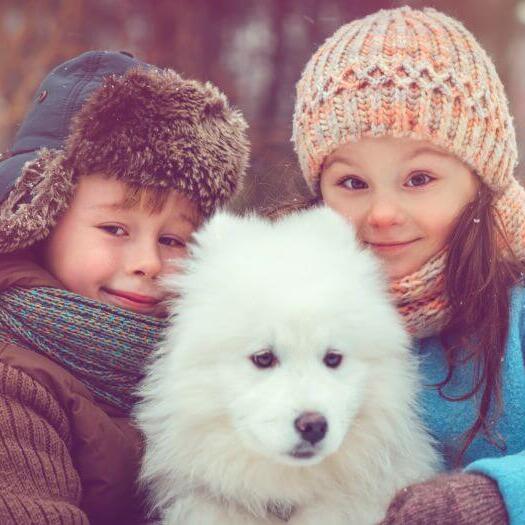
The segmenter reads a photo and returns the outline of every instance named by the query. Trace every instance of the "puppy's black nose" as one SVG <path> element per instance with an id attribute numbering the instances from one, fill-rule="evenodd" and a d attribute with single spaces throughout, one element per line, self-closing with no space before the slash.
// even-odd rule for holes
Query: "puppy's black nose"
<path id="1" fill-rule="evenodd" d="M 323 439 L 328 429 L 328 424 L 325 418 L 322 414 L 315 412 L 305 412 L 298 417 L 294 422 L 295 427 L 299 432 L 303 439 L 307 441 L 313 445 Z"/>

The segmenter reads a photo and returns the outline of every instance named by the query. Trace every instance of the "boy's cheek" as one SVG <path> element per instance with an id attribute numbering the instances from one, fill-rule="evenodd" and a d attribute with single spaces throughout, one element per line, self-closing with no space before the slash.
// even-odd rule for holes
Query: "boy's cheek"
<path id="1" fill-rule="evenodd" d="M 184 267 L 185 260 L 188 256 L 187 252 L 185 252 L 175 258 L 166 259 L 163 264 L 163 268 L 161 273 L 161 277 L 166 277 L 174 274 L 178 274 L 183 271 Z"/>
<path id="2" fill-rule="evenodd" d="M 158 318 L 166 318 L 169 314 L 172 309 L 171 305 L 172 305 L 173 301 L 177 299 L 180 295 L 174 290 L 169 290 L 164 289 L 161 302 L 157 306 L 155 310 L 152 315 Z"/>
<path id="3" fill-rule="evenodd" d="M 176 299 L 179 295 L 175 289 L 173 289 L 173 282 L 170 283 L 170 276 L 181 274 L 184 270 L 185 264 L 185 260 L 189 255 L 186 250 L 184 252 L 163 262 L 163 268 L 156 285 L 161 289 L 163 297 L 162 301 L 159 305 L 159 317 L 166 317 L 169 312 L 169 304 L 172 300 Z"/>
<path id="4" fill-rule="evenodd" d="M 160 318 L 165 318 L 168 316 L 169 312 L 168 304 L 163 302 L 164 303 L 160 304 L 158 310 L 155 311 L 152 315 L 153 317 Z"/>

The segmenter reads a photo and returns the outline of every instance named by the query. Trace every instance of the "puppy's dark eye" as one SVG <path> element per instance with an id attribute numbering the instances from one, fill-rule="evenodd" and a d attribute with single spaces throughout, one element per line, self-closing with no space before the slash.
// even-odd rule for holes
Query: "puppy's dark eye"
<path id="1" fill-rule="evenodd" d="M 264 350 L 254 354 L 249 357 L 255 365 L 259 368 L 269 368 L 274 366 L 277 364 L 278 360 L 274 353 L 270 350 Z"/>
<path id="2" fill-rule="evenodd" d="M 323 361 L 326 366 L 331 368 L 335 368 L 339 367 L 343 359 L 343 357 L 340 353 L 333 351 L 328 351 L 325 355 Z"/>

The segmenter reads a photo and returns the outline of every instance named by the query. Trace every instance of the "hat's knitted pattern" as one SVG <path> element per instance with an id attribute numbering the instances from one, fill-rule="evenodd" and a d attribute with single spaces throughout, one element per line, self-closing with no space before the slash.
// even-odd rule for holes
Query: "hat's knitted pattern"
<path id="1" fill-rule="evenodd" d="M 396 9 L 383 10 L 343 26 L 321 46 L 309 61 L 298 84 L 293 127 L 293 140 L 304 177 L 312 190 L 318 194 L 320 174 L 324 160 L 340 145 L 366 137 L 388 136 L 426 140 L 458 157 L 480 176 L 481 180 L 496 193 L 494 205 L 516 256 L 525 260 L 525 191 L 513 175 L 518 155 L 515 134 L 503 86 L 490 59 L 471 33 L 459 22 L 431 8 L 420 10 L 404 7 Z M 391 291 L 409 332 L 420 338 L 439 332 L 448 319 L 449 305 L 445 290 L 444 275 L 447 253 L 444 249 L 416 272 L 392 283 Z"/>
<path id="2" fill-rule="evenodd" d="M 515 135 L 503 87 L 492 62 L 471 33 L 459 22 L 431 8 L 420 10 L 404 7 L 396 9 L 383 10 L 343 26 L 321 46 L 309 61 L 298 84 L 294 120 L 293 139 L 304 176 L 312 189 L 316 192 L 322 163 L 339 145 L 365 137 L 390 136 L 428 140 L 459 157 L 480 175 L 483 181 L 496 190 L 504 188 L 511 178 L 517 157 Z"/>

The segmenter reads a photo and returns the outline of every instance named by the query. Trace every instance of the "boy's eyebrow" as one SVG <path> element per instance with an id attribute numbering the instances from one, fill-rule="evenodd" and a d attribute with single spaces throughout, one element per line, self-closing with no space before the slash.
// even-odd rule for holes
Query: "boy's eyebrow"
<path id="1" fill-rule="evenodd" d="M 120 201 L 118 202 L 108 203 L 96 204 L 88 207 L 88 209 L 121 209 L 122 207 L 122 202 Z"/>
<path id="2" fill-rule="evenodd" d="M 122 205 L 122 201 L 116 201 L 118 202 L 97 204 L 87 207 L 91 210 L 96 209 L 121 210 L 124 209 Z M 182 212 L 179 213 L 180 218 L 189 223 L 196 229 L 200 226 L 199 221 L 194 220 L 192 217 Z"/>
<path id="3" fill-rule="evenodd" d="M 180 215 L 181 219 L 182 219 L 189 223 L 196 229 L 200 226 L 199 222 L 194 220 L 193 218 L 183 213 L 180 213 Z"/>

